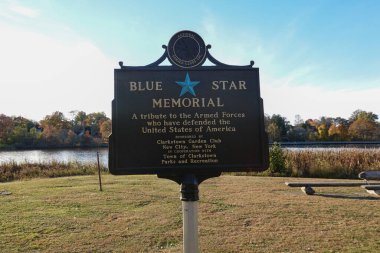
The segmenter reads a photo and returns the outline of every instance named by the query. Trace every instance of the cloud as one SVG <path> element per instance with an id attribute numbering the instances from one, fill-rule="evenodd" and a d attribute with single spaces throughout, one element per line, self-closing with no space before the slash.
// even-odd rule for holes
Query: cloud
<path id="1" fill-rule="evenodd" d="M 360 89 L 331 89 L 314 85 L 293 85 L 273 79 L 267 76 L 263 76 L 261 82 L 261 95 L 264 100 L 264 111 L 268 114 L 280 114 L 285 117 L 293 123 L 295 114 L 299 114 L 304 120 L 311 118 L 316 120 L 322 116 L 333 117 L 341 117 L 348 118 L 355 110 L 360 109 L 372 112 L 376 114 L 380 114 L 380 85 L 374 88 Z"/>
<path id="2" fill-rule="evenodd" d="M 348 118 L 354 110 L 361 109 L 380 115 L 380 79 L 362 79 L 359 85 L 356 80 L 347 79 L 333 80 L 322 71 L 325 67 L 320 63 L 309 62 L 303 59 L 311 50 L 307 45 L 300 43 L 297 51 L 293 52 L 289 58 L 285 58 L 284 50 L 291 43 L 297 28 L 296 22 L 289 23 L 284 31 L 280 32 L 278 38 L 270 39 L 262 37 L 259 32 L 252 30 L 243 34 L 235 30 L 233 36 L 227 36 L 218 30 L 214 20 L 210 17 L 206 16 L 203 23 L 203 29 L 207 37 L 216 42 L 210 52 L 216 58 L 227 64 L 246 65 L 253 58 L 260 69 L 261 81 L 261 95 L 264 100 L 264 109 L 266 114 L 281 114 L 293 123 L 295 115 L 300 114 L 305 120 L 311 118 L 316 119 L 322 116 Z"/>
<path id="3" fill-rule="evenodd" d="M 8 0 L 2 0 L 4 1 L 0 1 L 0 17 L 6 18 L 7 20 L 18 21 L 21 19 L 25 18 L 29 19 L 32 18 L 36 18 L 40 16 L 40 11 L 36 9 L 22 5 L 14 1 Z"/>
<path id="4" fill-rule="evenodd" d="M 12 12 L 17 14 L 23 16 L 30 18 L 34 18 L 39 16 L 39 11 L 36 10 L 29 7 L 24 6 L 19 4 L 13 3 L 12 2 L 9 6 L 9 8 Z"/>
<path id="5" fill-rule="evenodd" d="M 118 62 L 109 59 L 95 45 L 88 41 L 79 39 L 68 42 L 63 42 L 39 33 L 31 32 L 0 24 L 0 29 L 2 36 L 0 43 L 0 113 L 5 113 L 9 115 L 20 115 L 37 120 L 41 119 L 46 115 L 56 111 L 67 113 L 71 110 L 83 110 L 87 112 L 104 111 L 110 116 L 111 102 L 113 94 L 113 70 Z"/>

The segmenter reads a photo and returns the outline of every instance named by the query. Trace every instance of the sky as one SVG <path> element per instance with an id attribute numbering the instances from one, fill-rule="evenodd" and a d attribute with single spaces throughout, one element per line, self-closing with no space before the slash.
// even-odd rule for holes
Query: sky
<path id="1" fill-rule="evenodd" d="M 161 46 L 167 44 L 172 35 L 181 30 L 190 30 L 199 34 L 207 44 L 211 44 L 210 53 L 221 62 L 238 65 L 247 65 L 252 59 L 260 70 L 261 95 L 264 100 L 264 112 L 269 115 L 278 114 L 286 117 L 292 124 L 296 114 L 303 119 L 317 119 L 323 116 L 348 118 L 357 108 L 380 115 L 380 0 L 316 0 L 312 1 L 300 0 L 240 0 L 232 1 L 222 0 L 196 1 L 152 0 L 129 1 L 119 0 L 25 0 L 21 1 L 1 0 L 0 5 L 0 114 L 23 116 L 37 121 L 57 110 L 70 117 L 70 111 L 104 112 L 110 117 L 114 81 L 113 70 L 118 67 L 118 62 L 123 61 L 125 65 L 136 66 L 146 65 L 158 59 L 164 52 Z"/>

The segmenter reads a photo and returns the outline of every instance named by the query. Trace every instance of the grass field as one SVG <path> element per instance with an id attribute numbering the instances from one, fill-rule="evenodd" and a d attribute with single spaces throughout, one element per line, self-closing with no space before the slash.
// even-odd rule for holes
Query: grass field
<path id="1" fill-rule="evenodd" d="M 159 179 L 154 176 L 120 176 L 104 175 L 103 180 L 103 192 L 99 192 L 96 175 L 45 179 L 37 179 L 0 183 L 0 191 L 10 191 L 12 195 L 0 196 L 0 252 L 182 252 L 182 237 L 181 204 L 179 198 L 179 186 L 169 180 Z M 303 179 L 232 176 L 224 176 L 205 181 L 200 187 L 199 228 L 200 252 L 380 252 L 380 198 L 369 195 L 361 188 L 319 188 L 317 196 L 304 196 L 299 189 L 289 188 L 284 185 L 284 181 L 299 181 Z"/>

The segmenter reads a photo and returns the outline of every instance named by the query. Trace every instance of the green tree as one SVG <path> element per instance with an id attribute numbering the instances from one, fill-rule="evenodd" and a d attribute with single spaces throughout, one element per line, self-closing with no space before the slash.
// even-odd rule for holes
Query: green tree
<path id="1" fill-rule="evenodd" d="M 40 122 L 43 128 L 44 128 L 47 126 L 54 127 L 54 128 L 59 130 L 64 129 L 70 129 L 71 127 L 71 122 L 66 118 L 62 112 L 57 111 L 49 115 L 45 116 L 45 118 Z"/>
<path id="2" fill-rule="evenodd" d="M 278 114 L 275 114 L 271 117 L 267 118 L 267 129 L 266 129 L 270 140 L 273 141 L 279 141 L 286 140 L 287 138 L 287 133 L 290 128 L 289 122 L 285 118 Z"/>
<path id="3" fill-rule="evenodd" d="M 86 124 L 86 121 L 87 115 L 85 112 L 81 111 L 72 111 L 73 116 L 73 120 L 72 123 L 73 127 L 72 129 L 74 133 L 78 135 L 84 132 Z"/>
<path id="4" fill-rule="evenodd" d="M 299 125 L 297 126 L 291 127 L 287 134 L 289 142 L 290 141 L 305 141 L 307 137 L 307 130 L 301 126 Z"/>
<path id="5" fill-rule="evenodd" d="M 268 137 L 270 142 L 277 141 L 281 141 L 281 131 L 279 127 L 274 123 L 272 122 L 271 124 L 270 122 L 267 128 Z"/>
<path id="6" fill-rule="evenodd" d="M 11 117 L 9 117 L 3 114 L 0 114 L 0 144 L 7 144 L 11 141 L 9 139 L 13 130 L 14 126 L 14 123 Z"/>
<path id="7" fill-rule="evenodd" d="M 31 146 L 36 142 L 37 136 L 36 132 L 32 130 L 35 129 L 36 123 L 28 119 L 21 117 L 8 117 L 4 115 L 0 115 L 0 124 L 2 129 L 0 132 L 1 137 L 0 142 L 1 143 L 8 145 L 20 147 Z"/>
<path id="8" fill-rule="evenodd" d="M 349 122 L 352 123 L 358 119 L 361 118 L 372 122 L 376 122 L 377 119 L 378 121 L 378 115 L 375 114 L 371 112 L 367 112 L 359 109 L 353 112 L 349 119 Z"/>
<path id="9" fill-rule="evenodd" d="M 269 170 L 270 174 L 275 175 L 285 175 L 287 171 L 285 162 L 286 160 L 285 154 L 284 153 L 279 143 L 274 143 L 271 148 L 270 150 L 269 157 L 270 162 L 269 166 Z"/>

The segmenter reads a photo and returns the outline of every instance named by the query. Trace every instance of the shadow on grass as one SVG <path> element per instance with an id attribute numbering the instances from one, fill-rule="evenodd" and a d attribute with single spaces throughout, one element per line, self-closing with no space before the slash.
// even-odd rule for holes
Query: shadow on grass
<path id="1" fill-rule="evenodd" d="M 380 197 L 364 196 L 345 195 L 339 194 L 330 194 L 320 193 L 316 193 L 313 195 L 329 198 L 345 199 L 360 200 L 367 200 L 380 201 Z"/>

